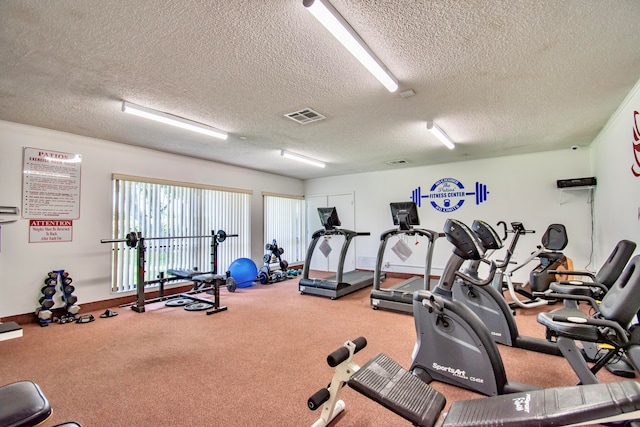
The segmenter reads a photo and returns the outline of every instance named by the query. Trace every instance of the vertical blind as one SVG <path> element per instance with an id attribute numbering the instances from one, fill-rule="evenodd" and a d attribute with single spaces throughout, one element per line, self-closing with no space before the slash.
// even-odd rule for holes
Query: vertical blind
<path id="1" fill-rule="evenodd" d="M 287 260 L 290 263 L 303 261 L 306 250 L 306 243 L 304 240 L 306 235 L 305 226 L 305 204 L 304 199 L 300 197 L 279 195 L 263 194 L 264 216 L 264 235 L 266 243 L 270 243 L 275 239 L 279 247 L 284 249 L 283 259 Z"/>
<path id="2" fill-rule="evenodd" d="M 223 274 L 235 259 L 250 256 L 250 191 L 234 189 L 223 189 L 199 185 L 133 177 L 113 175 L 113 237 L 119 240 L 131 232 L 141 232 L 143 238 L 162 238 L 145 241 L 145 282 L 158 278 L 161 273 L 166 273 L 168 269 L 198 270 L 204 272 L 212 272 L 212 234 L 222 230 L 229 235 L 237 234 L 237 237 L 229 237 L 217 246 L 218 274 Z M 117 292 L 136 290 L 137 251 L 121 243 L 114 245 L 112 263 L 112 291 Z"/>

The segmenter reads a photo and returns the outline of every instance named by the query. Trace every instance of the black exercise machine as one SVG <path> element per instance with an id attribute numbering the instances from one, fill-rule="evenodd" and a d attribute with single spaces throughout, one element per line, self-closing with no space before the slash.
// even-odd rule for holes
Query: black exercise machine
<path id="1" fill-rule="evenodd" d="M 579 295 L 588 296 L 596 300 L 601 300 L 612 286 L 620 275 L 636 248 L 636 243 L 628 240 L 620 240 L 596 274 L 584 271 L 562 270 L 549 270 L 550 274 L 560 273 L 572 276 L 588 276 L 592 281 L 579 280 L 575 279 L 551 283 L 549 288 L 553 293 Z M 577 308 L 577 300 L 565 300 L 565 305 L 573 308 Z"/>
<path id="2" fill-rule="evenodd" d="M 504 258 L 497 267 L 492 286 L 477 286 L 470 282 L 462 280 L 454 280 L 452 288 L 454 300 L 463 304 L 477 315 L 488 329 L 492 338 L 499 344 L 560 356 L 562 355 L 556 344 L 545 339 L 520 335 L 513 312 L 502 292 L 502 278 L 514 252 L 520 236 L 528 232 L 520 222 L 512 222 L 511 226 L 514 234 L 510 244 L 506 251 Z M 488 253 L 501 249 L 503 245 L 502 240 L 491 226 L 482 220 L 475 220 L 471 227 L 485 251 L 485 259 Z M 469 264 L 464 274 L 477 279 L 480 260 L 474 260 Z"/>
<path id="3" fill-rule="evenodd" d="M 414 315 L 417 339 L 413 354 L 412 366 L 408 371 L 384 354 L 379 354 L 361 368 L 351 361 L 353 354 L 367 344 L 364 338 L 356 339 L 330 355 L 327 360 L 329 365 L 336 368 L 331 384 L 313 395 L 307 403 L 313 410 L 324 403 L 322 414 L 313 427 L 326 426 L 344 407 L 344 402 L 338 400 L 340 389 L 346 384 L 410 421 L 415 425 L 424 426 L 435 425 L 445 404 L 444 397 L 428 385 L 432 381 L 439 381 L 494 397 L 486 399 L 454 403 L 443 425 L 451 426 L 474 426 L 495 425 L 532 426 L 589 424 L 614 420 L 637 419 L 640 415 L 640 386 L 632 381 L 617 383 L 537 390 L 532 386 L 507 381 L 506 373 L 498 350 L 488 330 L 476 315 L 461 303 L 452 300 L 452 283 L 460 279 L 482 286 L 491 284 L 496 268 L 494 263 L 484 259 L 484 250 L 475 234 L 465 224 L 448 218 L 444 228 L 447 239 L 455 246 L 439 282 L 434 291 L 417 291 L 414 295 Z M 491 265 L 488 277 L 481 280 L 467 276 L 459 270 L 465 260 L 483 260 Z M 635 272 L 640 276 L 640 269 Z"/>
<path id="4" fill-rule="evenodd" d="M 399 227 L 382 232 L 374 273 L 373 287 L 370 298 L 372 308 L 376 309 L 381 308 L 409 313 L 413 313 L 412 300 L 413 292 L 421 289 L 426 290 L 430 289 L 432 282 L 430 275 L 435 240 L 444 235 L 435 231 L 414 227 L 420 224 L 417 208 L 415 202 L 398 202 L 389 204 L 394 225 Z M 423 276 L 415 276 L 387 288 L 382 287 L 383 274 L 382 269 L 388 243 L 393 236 L 413 236 L 420 237 L 427 242 Z M 406 245 L 401 245 L 400 240 L 392 249 L 403 256 L 408 257 L 409 255 L 404 253 Z"/>
<path id="5" fill-rule="evenodd" d="M 465 305 L 479 317 L 490 332 L 496 343 L 554 355 L 563 356 L 562 352 L 557 343 L 541 338 L 524 336 L 519 333 L 514 314 L 501 293 L 493 286 L 477 286 L 461 280 L 456 280 L 453 285 L 453 299 Z M 635 247 L 624 241 L 618 244 L 603 267 L 601 277 L 610 287 L 615 279 L 619 276 L 627 263 Z M 493 228 L 485 222 L 480 220 L 475 220 L 471 227 L 485 249 L 495 250 L 502 248 L 502 241 Z M 512 224 L 514 236 L 502 262 L 496 272 L 494 283 L 501 280 L 503 270 L 509 263 L 520 235 L 526 232 L 522 224 L 517 222 Z M 600 347 L 590 342 L 583 342 L 580 354 L 590 362 L 597 361 L 601 356 Z M 616 375 L 633 378 L 634 371 L 621 361 L 614 364 L 607 364 L 607 369 Z M 465 273 L 473 277 L 477 277 L 477 260 L 468 267 Z M 558 285 L 559 289 L 571 290 L 571 285 Z M 573 301 L 572 307 L 577 308 L 574 300 L 565 300 L 565 306 Z M 556 283 L 551 283 L 550 290 L 555 289 Z M 583 286 L 579 290 L 583 291 L 591 288 Z M 557 291 L 556 295 L 564 292 Z"/>
<path id="6" fill-rule="evenodd" d="M 547 328 L 547 338 L 557 340 L 557 345 L 582 384 L 592 384 L 597 382 L 595 375 L 601 368 L 623 356 L 637 372 L 640 365 L 640 327 L 631 324 L 640 312 L 640 255 L 636 255 L 627 265 L 618 278 L 599 303 L 590 297 L 578 295 L 558 294 L 551 292 L 544 293 L 544 297 L 554 298 L 566 300 L 571 299 L 589 303 L 594 314 L 588 315 L 578 308 L 564 307 L 548 312 L 538 314 L 538 322 Z M 577 346 L 576 341 L 605 345 L 604 349 L 600 348 L 601 355 L 593 366 L 589 367 Z"/>
<path id="7" fill-rule="evenodd" d="M 484 249 L 476 235 L 464 223 L 451 219 L 447 219 L 444 230 L 448 240 L 454 245 L 453 253 L 446 264 L 444 273 L 438 285 L 433 291 L 419 291 L 414 294 L 414 316 L 416 325 L 417 341 L 413 356 L 411 372 L 419 376 L 426 382 L 441 381 L 487 395 L 505 394 L 527 390 L 528 385 L 508 382 L 500 354 L 490 331 L 482 321 L 469 307 L 453 298 L 452 288 L 455 281 L 461 280 L 479 287 L 489 285 L 495 270 L 495 264 L 484 259 Z M 491 264 L 489 276 L 481 281 L 470 277 L 459 271 L 465 260 L 482 260 Z M 615 321 L 620 320 L 614 317 L 619 311 L 616 307 L 608 310 L 601 310 L 601 319 Z M 616 294 L 612 294 L 605 304 L 615 306 L 635 303 L 632 299 L 615 301 Z M 603 362 L 604 355 L 597 355 L 596 364 Z M 550 298 L 564 299 L 562 295 L 549 295 Z M 632 306 L 633 313 L 637 312 L 640 306 Z M 564 355 L 561 345 L 557 343 L 557 348 Z M 576 357 L 584 358 L 583 354 L 578 351 Z M 627 328 L 628 324 L 621 323 L 620 327 Z M 584 341 L 594 341 L 586 336 Z M 636 287 L 628 283 L 627 288 Z"/>
<path id="8" fill-rule="evenodd" d="M 567 270 L 568 262 L 567 258 L 561 251 L 565 248 L 568 243 L 566 228 L 563 224 L 550 224 L 541 239 L 541 245 L 537 245 L 537 250 L 533 252 L 530 256 L 516 267 L 508 271 L 504 271 L 503 277 L 510 295 L 513 301 L 510 305 L 513 308 L 532 308 L 556 303 L 555 301 L 536 298 L 532 293 L 546 291 L 555 279 L 554 275 L 550 274 L 550 271 L 557 271 L 562 267 Z M 523 268 L 536 258 L 539 259 L 539 263 L 529 274 L 528 290 L 525 285 L 518 285 L 513 283 L 512 278 L 513 273 Z M 526 297 L 522 300 L 518 295 Z M 519 232 L 514 229 L 513 232 Z"/>
<path id="9" fill-rule="evenodd" d="M 334 206 L 326 208 L 317 208 L 323 228 L 314 232 L 312 236 L 312 240 L 307 250 L 303 271 L 303 275 L 299 282 L 299 293 L 304 294 L 318 295 L 335 299 L 372 285 L 374 276 L 373 272 L 354 270 L 344 273 L 344 265 L 349 247 L 354 238 L 358 236 L 369 236 L 370 232 L 357 232 L 350 230 L 338 228 L 341 224 Z M 323 278 L 310 278 L 309 274 L 311 266 L 311 260 L 315 249 L 318 242 L 331 236 L 343 236 L 344 240 L 339 257 L 336 275 Z"/>
<path id="10" fill-rule="evenodd" d="M 532 390 L 516 393 L 485 398 L 453 402 L 447 414 L 442 414 L 446 401 L 445 396 L 384 354 L 380 352 L 360 368 L 351 358 L 368 344 L 363 336 L 346 343 L 327 357 L 327 363 L 336 370 L 328 387 L 321 389 L 309 398 L 307 405 L 312 411 L 322 407 L 320 417 L 311 427 L 325 427 L 335 419 L 346 407 L 340 396 L 343 386 L 347 385 L 417 426 L 469 427 L 490 426 L 517 427 L 541 427 L 594 424 L 612 421 L 634 420 L 640 418 L 640 384 L 630 380 L 622 382 Z M 638 427 L 632 422 L 629 426 Z"/>

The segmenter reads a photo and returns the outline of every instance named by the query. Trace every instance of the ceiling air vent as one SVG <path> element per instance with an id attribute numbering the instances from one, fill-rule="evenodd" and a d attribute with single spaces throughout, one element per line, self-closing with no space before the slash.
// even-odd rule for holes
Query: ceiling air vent
<path id="1" fill-rule="evenodd" d="M 304 125 L 309 123 L 318 121 L 326 119 L 326 117 L 310 108 L 304 108 L 304 109 L 286 114 L 285 113 L 285 117 Z"/>
<path id="2" fill-rule="evenodd" d="M 403 159 L 398 159 L 400 160 L 392 160 L 387 162 L 387 164 L 392 165 L 392 166 L 408 164 L 409 163 L 408 161 Z"/>

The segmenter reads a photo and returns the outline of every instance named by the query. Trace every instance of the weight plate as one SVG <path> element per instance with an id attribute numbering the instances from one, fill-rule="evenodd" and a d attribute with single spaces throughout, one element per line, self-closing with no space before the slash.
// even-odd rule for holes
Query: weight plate
<path id="1" fill-rule="evenodd" d="M 72 295 L 66 298 L 65 301 L 67 304 L 68 305 L 72 305 L 76 303 L 77 301 L 77 297 Z"/>
<path id="2" fill-rule="evenodd" d="M 46 286 L 55 286 L 57 282 L 57 281 L 55 278 L 49 277 L 48 278 L 44 280 L 45 287 Z"/>
<path id="3" fill-rule="evenodd" d="M 63 290 L 65 294 L 71 294 L 75 291 L 75 287 L 71 285 L 66 285 Z"/>
<path id="4" fill-rule="evenodd" d="M 41 302 L 41 304 L 42 308 L 46 310 L 50 309 L 54 305 L 54 301 L 52 300 L 45 300 Z"/>
<path id="5" fill-rule="evenodd" d="M 221 230 L 219 230 L 216 235 L 217 237 L 217 241 L 221 243 L 222 242 L 226 240 L 227 235 L 225 231 Z"/>
<path id="6" fill-rule="evenodd" d="M 66 277 L 62 279 L 62 283 L 65 285 L 70 285 L 73 281 L 74 280 L 70 277 Z"/>
<path id="7" fill-rule="evenodd" d="M 165 305 L 170 307 L 185 306 L 194 302 L 193 301 L 192 299 L 184 298 L 176 298 L 178 299 L 173 299 L 166 302 Z"/>
<path id="8" fill-rule="evenodd" d="M 132 248 L 136 247 L 138 241 L 137 234 L 134 232 L 130 232 L 130 233 L 126 235 L 126 245 Z"/>
<path id="9" fill-rule="evenodd" d="M 235 279 L 232 277 L 228 277 L 226 280 L 226 286 L 228 291 L 232 293 L 235 292 L 237 286 L 236 283 Z"/>
<path id="10" fill-rule="evenodd" d="M 263 262 L 268 263 L 270 260 L 271 256 L 269 254 L 265 254 L 263 257 Z"/>
<path id="11" fill-rule="evenodd" d="M 207 310 L 213 307 L 213 304 L 206 303 L 202 302 L 196 302 L 198 303 L 193 303 L 185 306 L 184 309 L 187 311 L 198 311 Z"/>

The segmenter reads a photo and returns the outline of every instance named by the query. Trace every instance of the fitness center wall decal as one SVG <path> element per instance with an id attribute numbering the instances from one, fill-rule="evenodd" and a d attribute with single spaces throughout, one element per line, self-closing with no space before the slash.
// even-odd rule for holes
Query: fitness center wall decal
<path id="1" fill-rule="evenodd" d="M 429 199 L 431 206 L 438 211 L 445 213 L 449 213 L 461 208 L 467 197 L 474 196 L 476 205 L 487 201 L 487 197 L 489 193 L 486 185 L 476 181 L 474 191 L 468 191 L 462 183 L 456 179 L 452 178 L 443 178 L 436 181 L 430 188 L 429 193 L 423 194 L 420 186 L 413 190 L 411 195 L 411 199 L 420 208 L 422 199 Z"/>

